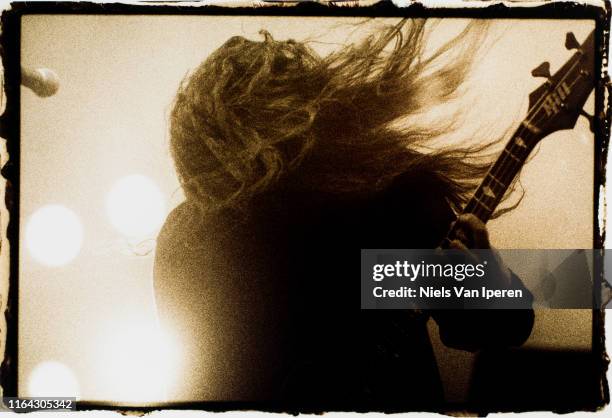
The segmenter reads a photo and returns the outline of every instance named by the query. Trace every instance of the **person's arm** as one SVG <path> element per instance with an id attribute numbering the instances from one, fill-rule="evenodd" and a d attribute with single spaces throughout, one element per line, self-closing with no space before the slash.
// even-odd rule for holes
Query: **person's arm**
<path id="1" fill-rule="evenodd" d="M 435 310 L 430 314 L 438 323 L 442 342 L 449 347 L 470 351 L 489 348 L 495 348 L 521 345 L 529 338 L 534 322 L 534 313 L 532 309 L 497 309 L 475 310 Z M 486 226 L 474 215 L 461 215 L 457 220 L 457 230 L 456 239 L 451 242 L 451 248 L 463 251 L 476 258 L 475 254 L 471 252 L 469 248 L 482 249 L 491 249 Z M 496 263 L 488 268 L 498 269 L 490 276 L 496 278 L 500 282 L 492 284 L 497 288 L 504 289 L 519 289 L 527 296 L 530 306 L 533 298 L 531 294 L 519 278 L 507 268 L 496 252 Z"/>

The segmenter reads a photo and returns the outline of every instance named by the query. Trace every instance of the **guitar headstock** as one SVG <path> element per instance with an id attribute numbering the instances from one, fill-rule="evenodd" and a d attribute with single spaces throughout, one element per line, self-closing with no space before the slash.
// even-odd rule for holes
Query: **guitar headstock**
<path id="1" fill-rule="evenodd" d="M 595 80 L 594 69 L 594 31 L 590 34 L 581 45 L 574 36 L 571 32 L 567 34 L 565 46 L 568 50 L 577 50 L 572 57 L 553 75 L 550 74 L 549 63 L 545 62 L 532 71 L 532 75 L 538 77 L 544 77 L 548 80 L 529 95 L 529 109 L 526 121 L 532 134 L 530 139 L 537 142 L 546 136 L 559 130 L 572 129 L 575 125 L 579 116 L 584 114 L 583 107 L 594 86 Z"/>

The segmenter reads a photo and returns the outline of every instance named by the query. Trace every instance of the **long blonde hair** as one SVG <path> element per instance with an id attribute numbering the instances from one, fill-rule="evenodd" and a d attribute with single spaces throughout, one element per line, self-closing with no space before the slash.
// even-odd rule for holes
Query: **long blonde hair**
<path id="1" fill-rule="evenodd" d="M 401 21 L 325 57 L 320 57 L 304 42 L 274 40 L 268 32 L 262 31 L 263 41 L 257 42 L 236 36 L 231 38 L 206 59 L 180 86 L 171 115 L 171 149 L 179 178 L 188 200 L 205 212 L 226 208 L 245 208 L 255 195 L 279 187 L 298 187 L 312 193 L 322 193 L 345 197 L 369 195 L 384 189 L 399 175 L 424 171 L 440 179 L 449 202 L 457 208 L 464 204 L 490 165 L 490 159 L 477 157 L 480 148 L 450 145 L 423 154 L 418 147 L 449 132 L 451 124 L 443 121 L 433 127 L 393 126 L 393 122 L 407 116 L 423 113 L 454 96 L 469 72 L 476 50 L 485 30 L 482 24 L 473 23 L 457 36 L 426 57 L 424 52 L 426 20 Z"/>

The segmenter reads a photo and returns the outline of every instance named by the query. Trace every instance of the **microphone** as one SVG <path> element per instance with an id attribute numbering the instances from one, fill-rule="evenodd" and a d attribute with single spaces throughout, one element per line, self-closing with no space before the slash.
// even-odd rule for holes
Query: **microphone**
<path id="1" fill-rule="evenodd" d="M 49 69 L 45 68 L 32 69 L 21 66 L 21 84 L 34 92 L 38 97 L 48 97 L 54 95 L 59 88 L 59 78 L 55 72 Z"/>

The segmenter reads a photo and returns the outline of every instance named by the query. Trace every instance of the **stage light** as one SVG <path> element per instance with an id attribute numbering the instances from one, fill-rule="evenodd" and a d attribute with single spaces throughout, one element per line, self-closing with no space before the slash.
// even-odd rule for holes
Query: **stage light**
<path id="1" fill-rule="evenodd" d="M 99 391 L 113 401 L 124 404 L 144 404 L 167 401 L 167 393 L 171 386 L 175 385 L 178 378 L 179 356 L 179 347 L 175 340 L 160 330 L 157 325 L 137 321 L 132 323 L 128 321 L 121 324 L 114 323 L 99 334 L 97 346 L 99 350 L 96 363 L 100 366 L 97 370 L 96 381 L 100 386 Z"/>
<path id="2" fill-rule="evenodd" d="M 161 225 L 166 215 L 165 202 L 161 192 L 154 182 L 147 177 L 140 175 L 131 175 L 121 179 L 115 183 L 107 197 L 106 206 L 108 215 L 113 226 L 124 235 L 131 238 L 142 238 L 156 231 Z"/>
<path id="3" fill-rule="evenodd" d="M 32 215 L 27 224 L 25 234 L 26 245 L 31 254 L 38 262 L 50 266 L 60 266 L 66 264 L 76 257 L 81 248 L 83 239 L 83 230 L 78 216 L 66 207 L 59 205 L 48 205 L 39 209 Z"/>
<path id="4" fill-rule="evenodd" d="M 28 388 L 28 395 L 32 397 L 80 397 L 78 381 L 72 371 L 64 364 L 54 361 L 48 361 L 38 364 L 30 374 Z"/>

